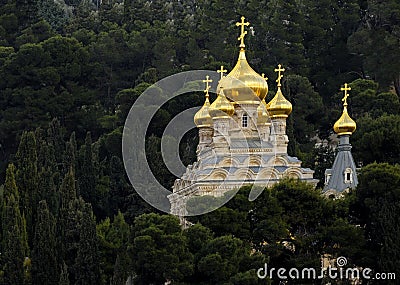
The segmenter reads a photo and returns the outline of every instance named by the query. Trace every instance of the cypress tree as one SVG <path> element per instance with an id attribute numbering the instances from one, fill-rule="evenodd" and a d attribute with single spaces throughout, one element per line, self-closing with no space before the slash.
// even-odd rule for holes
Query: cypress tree
<path id="1" fill-rule="evenodd" d="M 125 280 L 124 272 L 123 269 L 124 269 L 121 263 L 121 258 L 119 254 L 118 253 L 115 263 L 114 268 L 114 272 L 113 276 L 111 280 L 111 285 L 116 285 L 123 284 Z"/>
<path id="2" fill-rule="evenodd" d="M 87 132 L 85 143 L 80 150 L 81 161 L 79 174 L 78 178 L 79 182 L 79 193 L 85 201 L 91 203 L 92 205 L 96 205 L 97 198 L 96 195 L 96 180 L 94 160 L 93 153 L 92 145 L 92 141 L 90 132 Z"/>
<path id="3" fill-rule="evenodd" d="M 13 164 L 10 164 L 7 169 L 6 173 L 6 177 L 4 190 L 3 195 L 3 209 L 2 214 L 3 218 L 2 220 L 3 244 L 3 249 L 6 249 L 7 245 L 6 238 L 9 230 L 15 225 L 21 230 L 21 240 L 24 254 L 27 255 L 28 253 L 28 248 L 26 228 L 26 223 L 25 219 L 23 215 L 21 215 L 19 204 L 20 199 L 15 177 L 15 168 Z M 14 210 L 14 214 L 11 215 L 11 218 L 5 218 L 9 214 L 10 206 L 13 210 L 14 204 L 18 207 Z"/>
<path id="4" fill-rule="evenodd" d="M 68 268 L 64 261 L 61 270 L 59 282 L 58 284 L 61 285 L 70 285 L 69 279 Z"/>
<path id="5" fill-rule="evenodd" d="M 47 285 L 56 284 L 58 280 L 56 255 L 55 224 L 54 218 L 48 209 L 46 201 L 43 200 L 39 202 L 36 226 L 35 229 L 35 234 L 33 243 L 32 258 L 32 278 L 33 284 L 40 284 Z"/>
<path id="6" fill-rule="evenodd" d="M 100 277 L 99 260 L 97 243 L 96 224 L 92 209 L 90 204 L 85 203 L 82 210 L 82 219 L 80 225 L 80 230 L 78 252 L 77 254 L 75 267 L 76 267 L 78 273 L 76 277 L 76 284 L 89 285 L 91 284 L 96 285 L 100 283 Z"/>
<path id="7" fill-rule="evenodd" d="M 68 268 L 69 279 L 72 284 L 75 284 L 78 277 L 80 273 L 79 268 L 76 264 L 76 261 L 79 248 L 80 237 L 80 233 L 82 218 L 82 210 L 85 204 L 82 198 L 77 198 L 70 202 L 67 208 L 62 207 L 60 211 L 58 244 L 58 248 L 60 252 L 60 260 L 64 261 Z"/>
<path id="8" fill-rule="evenodd" d="M 71 166 L 69 170 L 66 174 L 61 184 L 60 190 L 61 202 L 61 206 L 64 210 L 68 208 L 70 203 L 76 199 L 77 195 L 76 190 L 75 175 Z"/>
<path id="9" fill-rule="evenodd" d="M 42 168 L 43 167 L 51 167 L 52 171 L 55 172 L 58 170 L 56 159 L 54 146 L 46 141 L 46 137 L 44 137 L 43 130 L 38 128 L 35 132 L 35 135 L 37 143 L 38 148 L 37 153 L 38 160 L 37 164 L 38 170 Z"/>
<path id="10" fill-rule="evenodd" d="M 20 213 L 18 204 L 13 194 L 11 194 L 4 208 L 3 215 L 3 239 L 4 249 L 3 260 L 4 268 L 3 266 L 5 284 L 23 284 L 24 280 L 24 269 L 23 265 L 27 250 L 26 241 L 26 230 L 24 227 L 25 223 Z"/>
<path id="11" fill-rule="evenodd" d="M 64 153 L 64 149 L 65 143 L 63 136 L 63 132 L 59 121 L 57 118 L 54 118 L 49 125 L 48 129 L 47 130 L 48 140 L 47 138 L 49 145 L 53 146 L 56 158 L 58 163 L 61 163 L 62 155 Z"/>
<path id="12" fill-rule="evenodd" d="M 71 167 L 69 171 L 65 176 L 60 187 L 60 210 L 57 225 L 57 242 L 58 256 L 60 257 L 60 261 L 64 261 L 70 270 L 74 262 L 76 254 L 77 243 L 79 240 L 79 232 L 77 228 L 79 222 L 78 211 L 79 207 L 76 207 L 76 196 L 75 177 Z"/>
<path id="13" fill-rule="evenodd" d="M 16 180 L 20 195 L 20 208 L 26 219 L 27 227 L 27 231 L 29 239 L 33 236 L 36 210 L 36 206 L 38 199 L 38 175 L 37 164 L 38 160 L 37 155 L 37 146 L 34 132 L 24 132 L 22 135 L 16 156 L 17 166 Z"/>
<path id="14" fill-rule="evenodd" d="M 77 146 L 75 132 L 72 132 L 69 141 L 66 142 L 66 151 L 65 153 L 63 165 L 65 173 L 72 167 L 72 171 L 76 172 L 77 168 Z"/>
<path id="15" fill-rule="evenodd" d="M 60 205 L 59 196 L 60 196 L 56 186 L 54 182 L 54 176 L 58 179 L 58 173 L 55 175 L 51 171 L 50 167 L 46 168 L 42 168 L 39 174 L 39 180 L 40 198 L 41 200 L 45 200 L 49 210 L 51 214 L 55 217 L 59 214 L 58 213 Z"/>
<path id="16" fill-rule="evenodd" d="M 9 199 L 11 195 L 14 195 L 14 197 L 19 203 L 19 194 L 16 183 L 15 172 L 16 170 L 14 164 L 12 164 L 12 163 L 8 165 L 6 172 L 5 189 L 4 187 L 3 198 L 6 203 Z"/>

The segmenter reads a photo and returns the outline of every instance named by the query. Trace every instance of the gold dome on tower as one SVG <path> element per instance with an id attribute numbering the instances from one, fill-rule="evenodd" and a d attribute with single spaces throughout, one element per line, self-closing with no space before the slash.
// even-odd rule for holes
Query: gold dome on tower
<path id="1" fill-rule="evenodd" d="M 198 127 L 211 127 L 213 123 L 212 120 L 212 119 L 209 113 L 210 102 L 209 101 L 209 96 L 207 93 L 206 96 L 205 102 L 201 109 L 195 114 L 194 118 L 194 122 L 197 126 Z"/>
<path id="2" fill-rule="evenodd" d="M 251 68 L 246 59 L 245 51 L 244 36 L 248 33 L 244 29 L 244 27 L 249 25 L 249 22 L 244 22 L 245 18 L 241 17 L 241 22 L 236 23 L 236 26 L 241 26 L 241 34 L 238 39 L 241 42 L 239 56 L 236 65 L 228 75 L 220 80 L 217 90 L 224 88 L 225 95 L 231 100 L 237 103 L 251 103 L 258 102 L 264 98 L 268 92 L 268 85 L 266 81 L 266 78 L 260 75 Z"/>
<path id="3" fill-rule="evenodd" d="M 204 90 L 206 99 L 204 104 L 200 110 L 195 114 L 194 119 L 194 123 L 195 123 L 197 127 L 212 127 L 213 124 L 212 119 L 209 113 L 210 104 L 209 99 L 209 89 L 212 87 L 208 84 L 212 82 L 212 81 L 207 74 L 205 81 L 204 79 L 203 82 L 206 83 L 206 89 Z"/>
<path id="4" fill-rule="evenodd" d="M 340 90 L 345 92 L 344 98 L 341 100 L 344 102 L 343 107 L 343 111 L 341 116 L 336 122 L 333 128 L 335 132 L 339 135 L 351 135 L 356 129 L 356 124 L 354 120 L 349 116 L 347 109 L 348 103 L 347 104 L 347 99 L 349 95 L 348 93 L 351 89 L 351 88 L 347 86 L 349 85 L 346 83 L 344 88 L 340 88 L 342 89 Z"/>
<path id="5" fill-rule="evenodd" d="M 233 104 L 225 97 L 223 89 L 221 88 L 218 95 L 216 99 L 211 105 L 209 109 L 209 113 L 212 118 L 227 118 L 232 116 L 235 110 Z"/>
<path id="6" fill-rule="evenodd" d="M 267 112 L 268 110 L 270 116 L 274 118 L 286 118 L 292 111 L 292 105 L 284 96 L 281 90 L 281 80 L 284 76 L 280 73 L 286 70 L 279 64 L 277 69 L 275 69 L 275 72 L 278 72 L 278 79 L 276 80 L 278 84 L 278 89 L 276 94 L 272 100 L 267 104 Z"/>

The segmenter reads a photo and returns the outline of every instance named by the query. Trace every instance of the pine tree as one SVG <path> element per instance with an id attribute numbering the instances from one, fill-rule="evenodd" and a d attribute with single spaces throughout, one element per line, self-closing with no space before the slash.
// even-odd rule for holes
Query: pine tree
<path id="1" fill-rule="evenodd" d="M 268 27 L 269 33 L 265 40 L 267 40 L 266 45 L 270 50 L 271 58 L 275 58 L 275 62 L 269 62 L 273 67 L 280 63 L 287 67 L 286 69 L 298 74 L 308 74 L 308 70 L 307 68 L 308 62 L 305 56 L 305 49 L 303 43 L 304 42 L 302 30 L 304 23 L 304 17 L 298 3 L 294 1 L 277 0 L 270 3 L 269 20 L 265 22 L 271 25 Z"/>
<path id="2" fill-rule="evenodd" d="M 57 272 L 56 250 L 55 229 L 54 217 L 50 213 L 45 200 L 39 202 L 37 218 L 32 254 L 32 278 L 33 284 L 41 284 L 45 285 L 47 284 L 51 285 L 56 283 L 59 279 Z"/>
<path id="3" fill-rule="evenodd" d="M 22 30 L 34 23 L 38 20 L 38 13 L 37 0 L 16 0 L 15 3 L 19 26 L 21 30 Z"/>
<path id="4" fill-rule="evenodd" d="M 38 200 L 38 175 L 37 164 L 38 160 L 37 155 L 37 146 L 34 132 L 24 132 L 22 135 L 16 156 L 17 168 L 16 180 L 20 195 L 20 208 L 26 219 L 29 242 L 31 245 L 31 239 L 33 236 L 37 202 Z"/>
<path id="5" fill-rule="evenodd" d="M 400 57 L 399 40 L 400 18 L 399 14 L 400 8 L 400 2 L 397 0 L 377 1 L 373 0 L 366 0 L 367 4 L 366 11 L 361 24 L 358 29 L 348 40 L 349 49 L 353 52 L 356 52 L 363 61 L 363 70 L 371 77 L 379 83 L 381 88 L 389 89 L 392 84 L 398 97 L 400 95 L 400 68 L 398 64 Z"/>

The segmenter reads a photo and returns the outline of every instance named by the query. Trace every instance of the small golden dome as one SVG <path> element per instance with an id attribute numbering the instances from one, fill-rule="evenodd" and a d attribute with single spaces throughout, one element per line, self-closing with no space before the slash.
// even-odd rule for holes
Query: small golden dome
<path id="1" fill-rule="evenodd" d="M 263 125 L 267 123 L 269 118 L 267 111 L 267 104 L 265 101 L 265 99 L 263 99 L 260 103 L 257 109 L 257 124 L 259 125 Z"/>
<path id="2" fill-rule="evenodd" d="M 341 116 L 336 123 L 335 123 L 333 128 L 335 132 L 339 135 L 351 135 L 356 129 L 356 124 L 354 120 L 348 115 L 347 107 L 347 103 L 344 107 L 343 112 Z"/>
<path id="3" fill-rule="evenodd" d="M 292 111 L 292 104 L 286 99 L 282 93 L 281 88 L 282 87 L 278 86 L 278 89 L 276 94 L 272 100 L 267 104 L 267 110 L 270 116 L 274 118 L 286 118 Z"/>
<path id="4" fill-rule="evenodd" d="M 221 88 L 216 99 L 211 105 L 209 108 L 209 113 L 212 118 L 226 118 L 232 116 L 234 112 L 234 107 L 230 101 L 225 97 L 223 89 Z"/>
<path id="5" fill-rule="evenodd" d="M 202 127 L 211 127 L 213 124 L 212 119 L 209 113 L 210 104 L 209 100 L 209 96 L 207 93 L 206 96 L 205 102 L 201 109 L 195 114 L 194 118 L 194 122 L 199 128 Z"/>
<path id="6" fill-rule="evenodd" d="M 258 101 L 264 99 L 268 91 L 268 85 L 265 78 L 260 75 L 251 68 L 247 61 L 244 48 L 241 48 L 239 54 L 238 60 L 235 66 L 229 74 L 221 79 L 218 85 L 217 90 L 224 88 L 225 95 L 231 100 L 237 103 L 253 103 Z"/>
<path id="7" fill-rule="evenodd" d="M 348 115 L 347 106 L 348 106 L 347 99 L 349 95 L 348 91 L 351 91 L 351 86 L 350 88 L 346 82 L 343 87 L 339 90 L 344 91 L 344 96 L 342 100 L 344 102 L 343 105 L 343 111 L 341 116 L 336 123 L 335 123 L 333 128 L 335 132 L 339 135 L 351 135 L 356 129 L 356 124 L 354 120 Z"/>

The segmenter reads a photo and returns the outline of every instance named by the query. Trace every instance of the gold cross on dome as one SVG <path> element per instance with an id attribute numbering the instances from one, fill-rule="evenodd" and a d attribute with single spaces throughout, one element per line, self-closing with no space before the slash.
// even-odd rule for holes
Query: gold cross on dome
<path id="1" fill-rule="evenodd" d="M 202 82 L 206 83 L 206 89 L 203 91 L 207 94 L 205 95 L 208 95 L 209 89 L 212 87 L 208 84 L 212 82 L 212 80 L 208 78 L 210 77 L 207 75 L 205 80 L 202 80 Z"/>
<path id="2" fill-rule="evenodd" d="M 216 71 L 222 75 L 219 76 L 221 76 L 220 80 L 221 79 L 224 77 L 224 73 L 228 71 L 226 70 L 224 70 L 224 66 L 221 66 L 220 70 L 218 70 Z"/>
<path id="3" fill-rule="evenodd" d="M 250 24 L 249 22 L 245 22 L 245 18 L 243 15 L 241 18 L 241 22 L 237 22 L 236 25 L 237 27 L 241 26 L 241 33 L 238 39 L 240 42 L 240 46 L 238 47 L 244 48 L 245 46 L 244 42 L 244 38 L 247 33 L 248 32 L 244 30 L 245 26 L 249 26 Z"/>
<path id="4" fill-rule="evenodd" d="M 265 73 L 263 73 L 262 72 L 261 77 L 267 81 L 268 79 L 265 75 Z"/>
<path id="5" fill-rule="evenodd" d="M 344 106 L 347 106 L 347 99 L 349 96 L 348 91 L 352 90 L 351 89 L 351 86 L 350 88 L 346 82 L 344 85 L 344 89 L 343 87 L 339 90 L 344 91 L 344 96 L 342 100 L 343 103 L 344 101 Z"/>
<path id="6" fill-rule="evenodd" d="M 283 69 L 281 64 L 279 64 L 278 67 L 278 69 L 273 70 L 276 72 L 278 72 L 278 77 L 276 81 L 279 84 L 276 86 L 281 87 L 281 80 L 283 77 L 284 76 L 280 73 L 285 71 L 284 67 Z"/>

